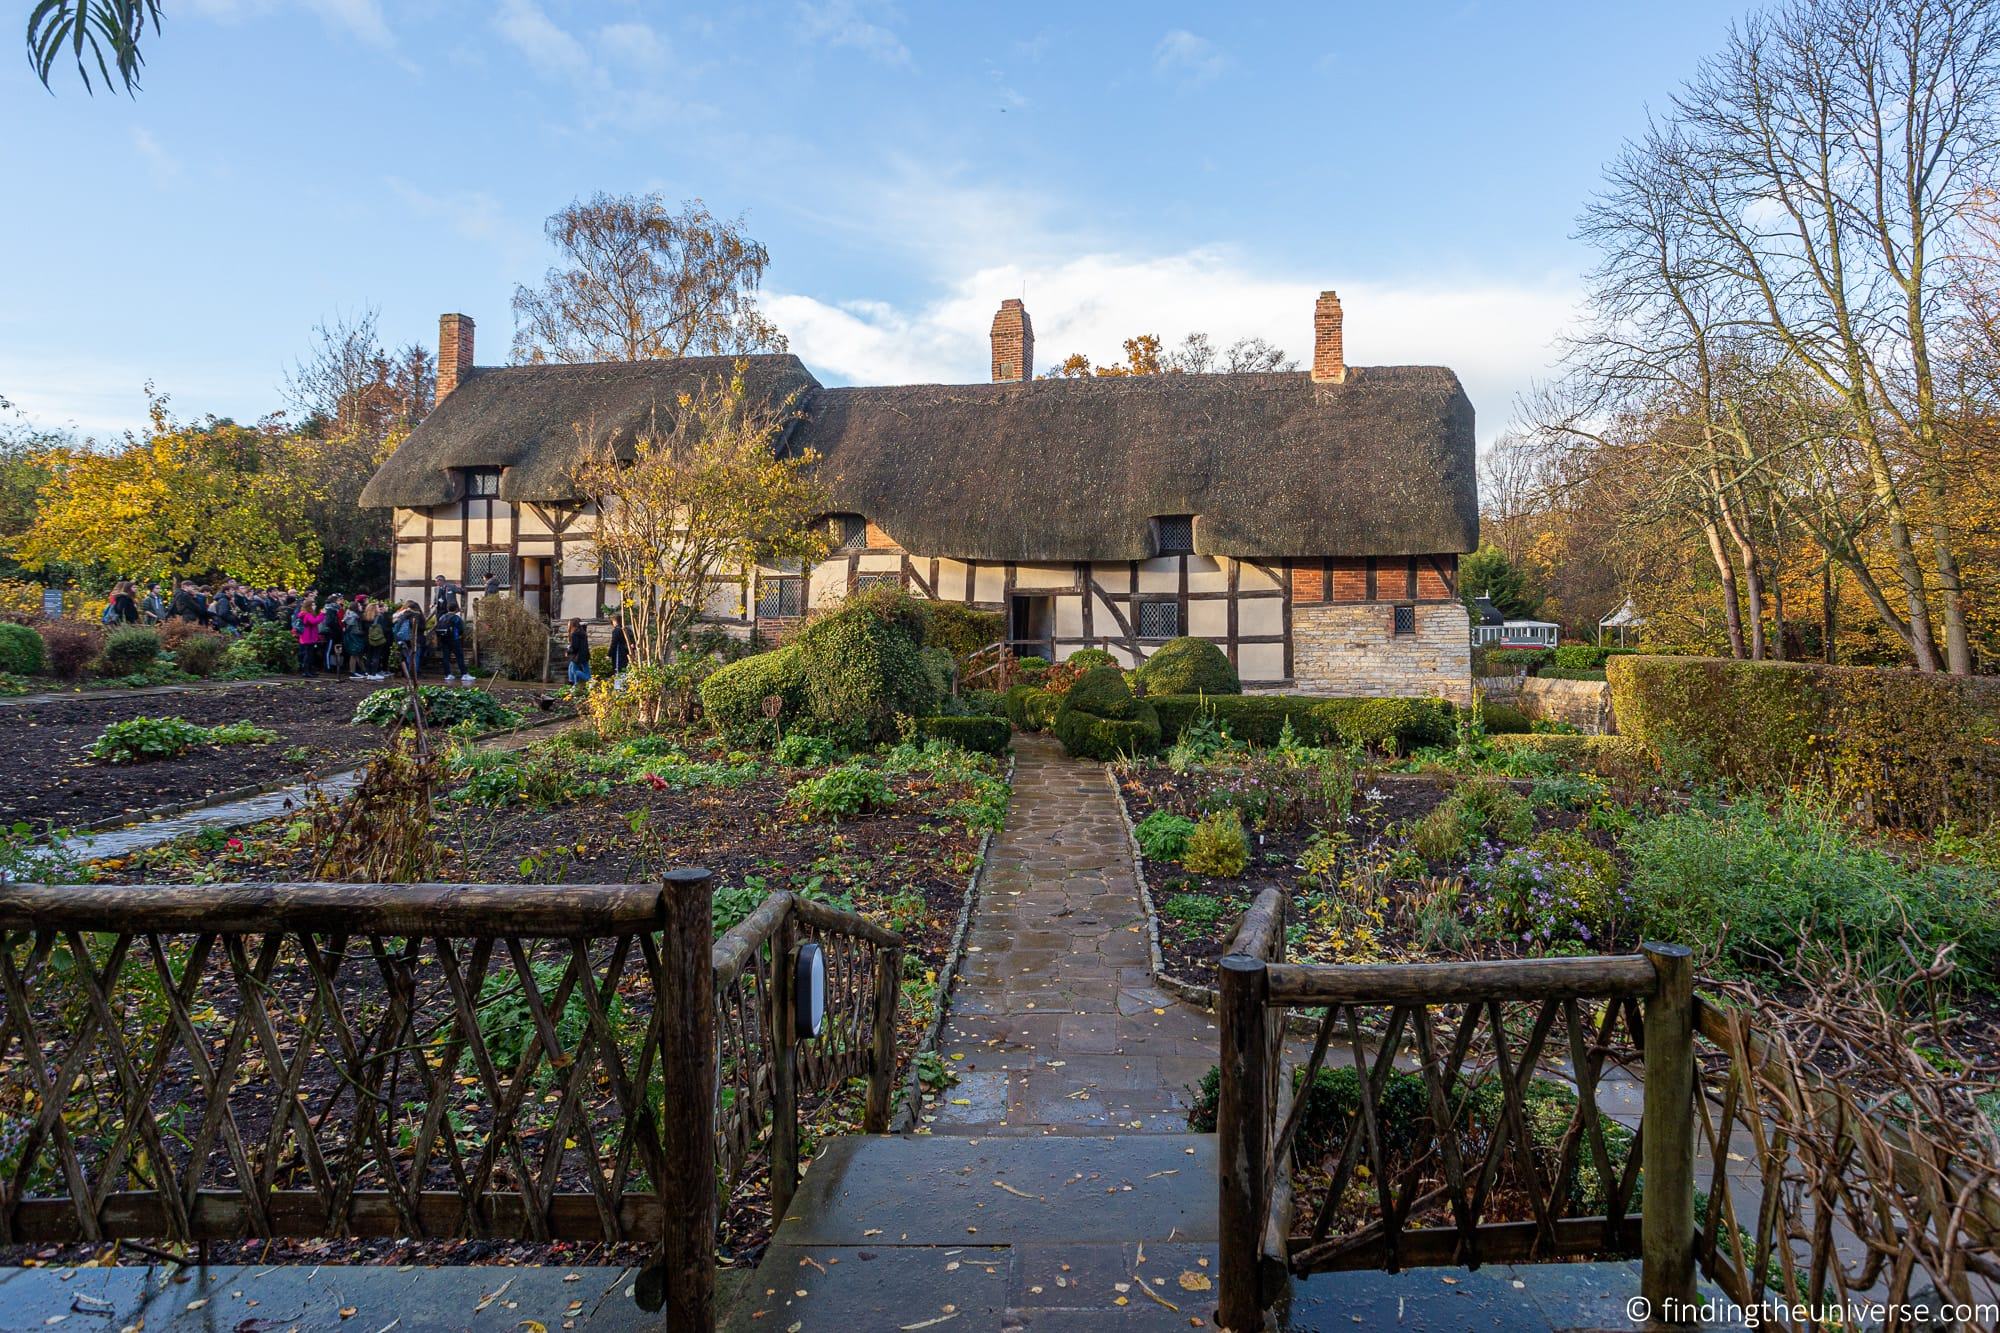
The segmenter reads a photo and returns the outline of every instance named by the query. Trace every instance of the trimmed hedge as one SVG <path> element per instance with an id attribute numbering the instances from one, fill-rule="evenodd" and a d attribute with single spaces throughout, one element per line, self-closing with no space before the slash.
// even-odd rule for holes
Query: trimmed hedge
<path id="1" fill-rule="evenodd" d="M 1122 670 L 1114 665 L 1099 665 L 1086 672 L 1062 698 L 1054 719 L 1054 730 L 1070 756 L 1108 760 L 1123 754 L 1143 753 L 1157 748 L 1161 739 L 1161 718 L 1151 702 L 1133 697 Z"/>
<path id="2" fill-rule="evenodd" d="M 23 676 L 40 675 L 46 665 L 42 638 L 29 626 L 13 623 L 0 623 L 0 673 Z"/>
<path id="3" fill-rule="evenodd" d="M 1616 657 L 1607 664 L 1618 728 L 1670 767 L 1727 777 L 1764 790 L 1815 782 L 1875 823 L 1926 829 L 1953 823 L 1984 828 L 2000 805 L 2000 681 L 1871 668 L 1704 658 Z"/>
<path id="4" fill-rule="evenodd" d="M 942 739 L 969 751 L 998 754 L 1005 750 L 1011 734 L 1008 722 L 1002 718 L 987 716 L 935 716 L 916 719 L 915 730 L 918 737 Z"/>
<path id="5" fill-rule="evenodd" d="M 1511 672 L 1517 670 L 1532 671 L 1552 663 L 1556 650 L 1529 648 L 1502 648 L 1488 650 L 1485 654 L 1486 668 L 1492 672 Z"/>
<path id="6" fill-rule="evenodd" d="M 1171 744 L 1194 717 L 1206 713 L 1225 725 L 1237 741 L 1268 746 L 1278 742 L 1288 718 L 1298 739 L 1311 744 L 1359 744 L 1372 749 L 1406 751 L 1450 742 L 1454 734 L 1455 708 L 1443 699 L 1376 698 L 1330 698 L 1284 695 L 1199 696 L 1151 696 L 1148 700 L 1159 712 L 1163 744 Z"/>
<path id="7" fill-rule="evenodd" d="M 1636 653 L 1635 649 L 1607 646 L 1578 644 L 1557 647 L 1554 651 L 1551 666 L 1566 670 L 1602 670 L 1609 658 Z"/>
<path id="8" fill-rule="evenodd" d="M 831 612 L 808 620 L 791 645 L 797 647 L 802 705 L 817 727 L 824 729 L 858 727 L 873 741 L 893 740 L 897 715 L 923 716 L 933 714 L 943 694 L 939 673 L 949 673 L 949 654 L 923 652 L 924 613 L 918 600 L 892 589 L 855 594 Z"/>
<path id="9" fill-rule="evenodd" d="M 1008 720 L 1018 729 L 1025 731 L 1042 731 L 1050 727 L 1062 701 L 1060 697 L 1031 684 L 1018 684 L 1008 690 L 1005 697 L 1005 710 Z"/>
<path id="10" fill-rule="evenodd" d="M 699 693 L 705 714 L 723 730 L 739 732 L 756 728 L 764 722 L 763 701 L 774 694 L 783 700 L 783 708 L 778 720 L 783 726 L 796 718 L 803 703 L 803 680 L 798 646 L 789 645 L 763 653 L 751 655 L 720 668 L 700 684 Z"/>
<path id="11" fill-rule="evenodd" d="M 1142 662 L 1134 673 L 1138 686 L 1148 695 L 1208 694 L 1213 695 L 1240 695 L 1242 691 L 1239 675 L 1223 650 L 1210 640 L 1188 636 L 1168 641 Z"/>

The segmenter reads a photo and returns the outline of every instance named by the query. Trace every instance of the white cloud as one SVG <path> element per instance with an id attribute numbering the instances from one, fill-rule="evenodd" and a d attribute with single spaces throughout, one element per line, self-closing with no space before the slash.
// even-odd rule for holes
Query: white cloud
<path id="1" fill-rule="evenodd" d="M 568 77 L 585 77 L 595 69 L 595 63 L 582 43 L 550 18 L 533 0 L 504 0 L 494 21 L 502 36 L 522 54 L 537 70 L 546 75 Z"/>
<path id="2" fill-rule="evenodd" d="M 180 161 L 161 144 L 150 130 L 144 127 L 134 127 L 131 132 L 133 146 L 147 165 L 156 185 L 165 186 L 180 177 L 182 169 Z"/>
<path id="3" fill-rule="evenodd" d="M 1230 60 L 1213 42 L 1184 29 L 1175 29 L 1166 33 L 1154 50 L 1153 67 L 1156 75 L 1184 87 L 1192 87 L 1212 81 L 1226 71 Z"/>
<path id="4" fill-rule="evenodd" d="M 1338 273 L 1278 275 L 1250 270 L 1226 249 L 1206 249 L 1149 257 L 1102 252 L 1047 263 L 1011 264 L 979 269 L 928 302 L 900 307 L 877 302 L 828 303 L 799 293 L 773 292 L 766 306 L 799 355 L 823 377 L 854 383 L 967 382 L 984 378 L 988 361 L 987 335 L 993 311 L 1004 297 L 1023 296 L 1035 324 L 1037 365 L 1044 370 L 1076 350 L 1101 363 L 1119 358 L 1123 340 L 1143 331 L 1157 334 L 1171 346 L 1193 330 L 1207 332 L 1220 346 L 1245 336 L 1266 337 L 1309 366 L 1313 302 L 1323 286 L 1338 285 L 1346 313 L 1346 351 L 1355 364 L 1444 364 L 1457 371 L 1480 415 L 1482 442 L 1502 432 L 1512 414 L 1514 397 L 1546 369 L 1551 343 L 1570 318 L 1577 295 L 1564 287 L 1487 281 L 1453 284 L 1388 280 L 1340 281 Z"/>
<path id="5" fill-rule="evenodd" d="M 681 100 L 662 89 L 673 85 L 662 77 L 670 54 L 666 43 L 651 26 L 634 20 L 610 24 L 597 30 L 588 42 L 560 25 L 534 0 L 504 0 L 493 22 L 503 39 L 517 50 L 537 73 L 554 82 L 568 84 L 577 98 L 578 114 L 585 127 L 611 126 L 630 131 L 649 130 L 712 114 L 708 107 Z M 611 67 L 616 64 L 628 75 L 622 82 Z"/>
<path id="6" fill-rule="evenodd" d="M 364 41 L 385 49 L 394 48 L 395 40 L 378 0 L 304 0 L 305 5 L 331 26 L 345 30 Z"/>
<path id="7" fill-rule="evenodd" d="M 853 0 L 807 0 L 799 5 L 798 11 L 806 36 L 832 46 L 854 48 L 883 63 L 901 65 L 910 63 L 910 53 L 902 41 L 889 29 L 864 17 Z"/>

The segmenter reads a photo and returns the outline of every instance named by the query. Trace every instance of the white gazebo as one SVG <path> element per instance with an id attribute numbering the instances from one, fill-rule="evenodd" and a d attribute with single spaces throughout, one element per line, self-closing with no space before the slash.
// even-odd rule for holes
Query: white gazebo
<path id="1" fill-rule="evenodd" d="M 1635 635 L 1643 629 L 1644 619 L 1639 614 L 1628 596 L 1616 610 L 1598 621 L 1598 642 L 1601 647 L 1606 643 L 1607 635 L 1615 635 L 1617 647 L 1629 646 L 1628 635 Z"/>

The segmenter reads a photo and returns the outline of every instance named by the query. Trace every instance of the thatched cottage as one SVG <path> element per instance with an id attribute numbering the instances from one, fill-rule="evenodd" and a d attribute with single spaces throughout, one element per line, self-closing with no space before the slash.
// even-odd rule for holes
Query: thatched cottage
<path id="1" fill-rule="evenodd" d="M 1338 298 L 1329 291 L 1318 298 L 1311 372 L 1034 379 L 1032 324 L 1020 301 L 1005 301 L 992 324 L 992 383 L 826 388 L 792 355 L 748 357 L 749 386 L 777 401 L 794 394 L 801 416 L 782 447 L 814 450 L 832 497 L 832 554 L 811 569 L 755 568 L 719 590 L 707 617 L 739 632 L 781 633 L 811 609 L 881 583 L 1002 612 L 1016 649 L 1057 659 L 1091 645 L 1131 664 L 1176 635 L 1206 636 L 1226 648 L 1247 686 L 1336 694 L 1439 694 L 1463 700 L 1471 688 L 1469 619 L 1456 594 L 1456 560 L 1478 542 L 1473 410 L 1454 373 L 1443 367 L 1347 367 Z M 442 317 L 437 407 L 367 485 L 361 503 L 394 509 L 396 596 L 421 598 L 438 573 L 466 586 L 474 600 L 490 581 L 555 617 L 601 618 L 618 603 L 615 583 L 601 577 L 589 540 L 593 520 L 570 486 L 579 423 L 627 437 L 673 408 L 680 395 L 729 372 L 729 359 L 474 368 L 472 319 Z"/>

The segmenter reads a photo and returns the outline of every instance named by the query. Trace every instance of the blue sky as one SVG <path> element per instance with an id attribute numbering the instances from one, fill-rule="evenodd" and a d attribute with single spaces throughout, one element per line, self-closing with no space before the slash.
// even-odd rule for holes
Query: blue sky
<path id="1" fill-rule="evenodd" d="M 1568 236 L 1603 164 L 1747 7 L 1740 3 L 1350 3 L 1251 6 L 878 4 L 833 0 L 695 6 L 640 0 L 171 0 L 138 97 L 87 95 L 70 75 L 43 92 L 13 36 L 0 44 L 1 180 L 0 391 L 37 423 L 105 433 L 143 424 L 146 380 L 171 395 L 176 413 L 256 417 L 280 405 L 279 382 L 321 318 L 378 306 L 386 339 L 433 343 L 438 312 L 459 309 L 478 321 L 480 364 L 504 361 L 511 338 L 511 291 L 549 265 L 541 221 L 573 196 L 646 189 L 741 214 L 772 253 L 766 305 L 804 360 L 828 383 L 982 379 L 987 322 L 1001 297 L 1026 298 L 1043 366 L 1074 349 L 1108 360 L 1129 333 L 1262 335 L 1309 356 L 1312 294 L 1340 289 L 1352 363 L 1444 362 L 1460 371 L 1489 440 L 1507 422 L 1515 395 L 1546 370 L 1589 258 Z"/>

